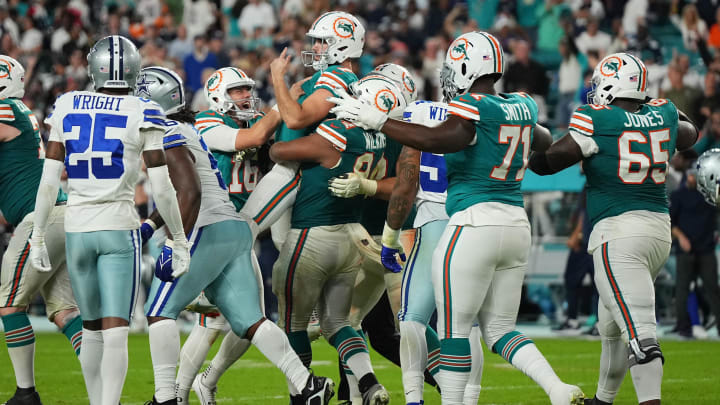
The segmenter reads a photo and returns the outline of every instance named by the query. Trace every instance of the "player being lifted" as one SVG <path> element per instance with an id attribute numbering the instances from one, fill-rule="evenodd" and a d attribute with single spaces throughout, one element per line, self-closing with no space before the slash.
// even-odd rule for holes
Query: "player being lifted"
<path id="1" fill-rule="evenodd" d="M 248 221 L 236 212 L 214 158 L 192 126 L 193 117 L 184 106 L 184 96 L 172 97 L 182 93 L 182 83 L 177 75 L 166 69 L 155 67 L 143 70 L 146 81 L 151 81 L 146 88 L 151 98 L 172 113 L 169 118 L 179 118 L 182 122 L 168 121 L 163 145 L 167 151 L 171 177 L 175 183 L 190 172 L 198 175 L 203 190 L 197 220 L 191 224 L 192 260 L 188 274 L 176 280 L 168 269 L 167 244 L 159 259 L 146 307 L 150 328 L 151 351 L 155 373 L 156 389 L 152 404 L 175 404 L 175 366 L 180 352 L 179 335 L 175 318 L 202 290 L 227 318 L 234 333 L 251 342 L 274 364 L 284 373 L 294 389 L 300 392 L 303 403 L 327 404 L 333 393 L 331 380 L 311 374 L 291 348 L 287 338 L 280 328 L 265 318 L 262 309 L 262 283 L 258 267 L 252 258 L 252 237 Z M 185 201 L 180 202 L 184 214 L 188 211 Z M 150 218 L 157 222 L 161 220 L 154 214 Z M 190 207 L 195 201 L 188 201 Z"/>
<path id="2" fill-rule="evenodd" d="M 217 162 L 218 168 L 230 194 L 230 199 L 238 212 L 242 208 L 261 177 L 261 172 L 256 152 L 274 133 L 281 121 L 277 110 L 271 110 L 266 117 L 257 110 L 258 100 L 252 95 L 256 83 L 241 70 L 233 67 L 218 69 L 205 83 L 205 96 L 210 109 L 197 114 L 195 124 Z M 249 340 L 240 338 L 231 332 L 224 338 L 220 349 L 203 376 L 195 378 L 202 365 L 213 342 L 221 332 L 227 330 L 227 323 L 222 316 L 211 316 L 205 315 L 201 317 L 183 346 L 177 379 L 177 395 L 179 400 L 187 402 L 189 389 L 192 384 L 202 403 L 214 401 L 217 382 L 222 374 L 246 351 L 250 344 Z"/>
<path id="3" fill-rule="evenodd" d="M 493 85 L 503 74 L 503 52 L 496 38 L 484 32 L 471 32 L 459 36 L 449 47 L 441 75 L 444 96 L 449 103 L 447 120 L 435 128 L 389 119 L 370 108 L 363 101 L 347 97 L 332 100 L 339 105 L 332 110 L 340 119 L 348 119 L 365 128 L 378 130 L 406 145 L 431 153 L 445 153 L 448 179 L 446 210 L 450 219 L 433 257 L 432 275 L 441 341 L 440 376 L 443 404 L 461 404 L 471 368 L 471 351 L 468 339 L 472 325 L 478 318 L 486 345 L 534 380 L 545 390 L 553 404 L 580 404 L 584 395 L 580 389 L 562 382 L 531 340 L 514 329 L 530 245 L 530 227 L 523 204 L 520 182 L 524 176 L 530 150 L 545 150 L 552 141 L 549 132 L 537 124 L 537 105 L 527 94 L 497 94 Z"/>
<path id="4" fill-rule="evenodd" d="M 337 96 L 348 91 L 349 85 L 357 80 L 355 60 L 361 56 L 364 44 L 365 29 L 357 18 L 345 12 L 331 11 L 323 14 L 317 18 L 306 34 L 312 42 L 312 51 L 303 52 L 303 61 L 306 66 L 312 66 L 317 72 L 308 80 L 302 84 L 303 94 L 297 101 L 285 83 L 284 76 L 289 66 L 290 58 L 285 49 L 271 64 L 272 81 L 279 111 L 282 117 L 283 123 L 275 140 L 288 141 L 313 133 L 318 125 L 328 116 L 333 104 L 327 101 L 328 97 Z M 258 226 L 255 235 L 276 221 L 293 204 L 300 181 L 297 163 L 276 164 L 260 182 L 243 208 L 242 212 L 251 217 Z"/>
<path id="5" fill-rule="evenodd" d="M 579 107 L 572 115 L 568 134 L 556 142 L 545 153 L 534 153 L 530 161 L 531 170 L 542 175 L 552 174 L 581 161 L 588 183 L 587 211 L 593 225 L 588 248 L 596 267 L 595 279 L 602 305 L 598 308 L 598 327 L 602 343 L 599 381 L 595 397 L 586 403 L 597 405 L 613 403 L 629 365 L 638 400 L 642 404 L 660 404 L 664 360 L 656 335 L 654 280 L 667 259 L 671 248 L 671 228 L 665 184 L 668 161 L 675 151 L 689 149 L 697 140 L 697 129 L 668 99 L 647 99 L 647 70 L 640 59 L 626 52 L 606 56 L 596 67 L 591 78 L 593 90 L 586 105 Z"/>
<path id="6" fill-rule="evenodd" d="M 293 208 L 291 229 L 273 270 L 273 291 L 278 298 L 279 324 L 289 335 L 294 348 L 308 365 L 311 361 L 312 355 L 307 328 L 312 311 L 317 306 L 323 335 L 337 349 L 342 361 L 358 379 L 364 404 L 383 404 L 389 402 L 389 394 L 378 382 L 373 371 L 365 342 L 349 324 L 349 313 L 356 277 L 362 260 L 353 236 L 362 231 L 359 221 L 363 206 L 363 198 L 339 199 L 331 195 L 327 185 L 331 178 L 352 171 L 365 178 L 375 169 L 381 159 L 385 145 L 385 136 L 375 131 L 366 131 L 348 122 L 337 120 L 326 120 L 319 126 L 314 134 L 287 142 L 276 143 L 271 149 L 271 157 L 277 162 L 290 161 L 303 162 L 301 169 L 303 179 Z M 372 108 L 383 114 L 399 114 L 405 106 L 401 93 L 393 83 L 385 78 L 374 76 L 362 80 L 355 85 L 358 94 L 366 100 L 376 100 Z"/>
<path id="7" fill-rule="evenodd" d="M 167 245 L 174 267 L 169 271 L 177 277 L 188 271 L 190 257 L 174 188 L 170 182 L 162 146 L 165 116 L 158 104 L 128 94 L 135 85 L 140 66 L 140 55 L 132 42 L 122 36 L 110 36 L 97 41 L 88 55 L 88 69 L 95 92 L 70 92 L 57 98 L 53 114 L 46 119 L 50 134 L 41 183 L 37 191 L 34 228 L 30 242 L 30 259 L 38 269 L 48 269 L 51 265 L 45 242 L 49 217 L 57 196 L 62 170 L 67 169 L 69 194 L 65 222 L 67 267 L 83 320 L 83 344 L 80 360 L 91 404 L 115 405 L 119 402 L 128 366 L 128 320 L 135 303 L 140 276 L 141 242 L 139 232 L 140 222 L 134 203 L 135 186 L 144 160 L 154 192 L 155 202 L 167 223 L 174 240 L 174 249 Z"/>
<path id="8" fill-rule="evenodd" d="M 44 153 L 35 116 L 21 100 L 24 94 L 24 68 L 18 61 L 6 55 L 0 55 L 0 134 L 0 210 L 8 223 L 15 227 L 14 231 L 2 260 L 0 291 L 0 309 L 8 352 L 15 374 L 17 388 L 15 394 L 5 403 L 11 405 L 41 405 L 39 394 L 35 390 L 34 366 L 35 336 L 26 311 L 33 297 L 39 292 L 44 298 L 48 319 L 56 324 L 69 340 L 76 354 L 80 354 L 82 322 L 72 291 L 65 261 L 64 206 L 66 195 L 60 192 L 51 211 L 46 238 L 48 251 L 51 258 L 52 268 L 45 272 L 28 266 L 29 237 L 32 230 L 35 199 L 42 173 Z"/>
<path id="9" fill-rule="evenodd" d="M 414 224 L 416 231 L 415 243 L 406 263 L 403 275 L 401 311 L 398 316 L 400 322 L 401 356 L 404 390 L 407 404 L 420 405 L 423 400 L 423 370 L 429 368 L 431 373 L 436 373 L 439 366 L 440 344 L 437 333 L 427 325 L 435 309 L 432 281 L 432 254 L 449 220 L 445 208 L 445 202 L 447 198 L 447 169 L 443 155 L 420 151 L 404 145 L 398 164 L 398 174 L 390 199 L 382 240 L 382 263 L 394 272 L 400 269 L 396 256 L 401 250 L 398 241 L 401 227 L 415 204 L 417 208 Z M 483 363 L 482 336 L 477 326 L 472 327 L 469 338 L 472 358 L 472 364 L 463 399 L 465 405 L 476 404 L 480 393 Z M 447 118 L 448 105 L 440 102 L 419 101 L 406 108 L 403 117 L 404 121 L 431 127 L 439 125 Z"/>

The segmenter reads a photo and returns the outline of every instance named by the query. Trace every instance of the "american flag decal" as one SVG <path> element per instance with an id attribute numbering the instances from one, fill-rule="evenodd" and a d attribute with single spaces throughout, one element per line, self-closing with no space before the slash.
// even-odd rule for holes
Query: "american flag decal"
<path id="1" fill-rule="evenodd" d="M 488 55 L 483 55 L 483 60 L 489 60 L 492 58 Z"/>
<path id="2" fill-rule="evenodd" d="M 638 80 L 638 76 L 636 75 L 634 75 L 629 78 L 630 83 L 631 82 L 637 82 Z"/>

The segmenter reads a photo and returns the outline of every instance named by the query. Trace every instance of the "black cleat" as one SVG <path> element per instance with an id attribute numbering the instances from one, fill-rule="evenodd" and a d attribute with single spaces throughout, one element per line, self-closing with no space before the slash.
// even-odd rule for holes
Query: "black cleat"
<path id="1" fill-rule="evenodd" d="M 584 405 L 612 405 L 612 403 L 605 402 L 600 400 L 595 397 L 591 399 L 590 398 L 586 398 L 584 401 Z"/>
<path id="2" fill-rule="evenodd" d="M 21 388 L 17 387 L 14 396 L 2 405 L 42 405 L 39 395 L 35 389 L 35 387 L 25 388 Z"/>
<path id="3" fill-rule="evenodd" d="M 305 388 L 301 392 L 303 404 L 308 405 L 327 405 L 334 394 L 334 383 L 330 378 L 324 377 L 317 377 L 312 372 L 308 378 Z"/>
<path id="4" fill-rule="evenodd" d="M 154 396 L 153 399 L 150 401 L 145 402 L 145 404 L 143 405 L 177 405 L 177 398 L 173 399 L 163 402 L 157 402 L 157 401 Z"/>

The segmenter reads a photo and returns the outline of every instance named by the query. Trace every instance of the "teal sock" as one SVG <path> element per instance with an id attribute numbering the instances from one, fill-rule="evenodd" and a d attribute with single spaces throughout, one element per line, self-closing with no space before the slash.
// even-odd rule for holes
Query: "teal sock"
<path id="1" fill-rule="evenodd" d="M 35 342 L 35 335 L 29 319 L 26 313 L 22 312 L 18 312 L 8 315 L 2 316 L 7 346 L 10 348 L 20 347 L 32 344 Z"/>
<path id="2" fill-rule="evenodd" d="M 9 356 L 15 372 L 16 384 L 18 388 L 29 388 L 35 386 L 34 369 L 35 335 L 29 319 L 26 313 L 21 312 L 11 314 L 2 316 L 2 320 L 4 328 L 5 338 Z"/>
<path id="3" fill-rule="evenodd" d="M 62 328 L 62 332 L 67 338 L 70 342 L 77 356 L 81 355 L 80 354 L 82 337 L 82 318 L 78 315 L 70 321 L 66 323 L 64 327 Z"/>
<path id="4" fill-rule="evenodd" d="M 312 361 L 312 351 L 310 341 L 308 336 L 307 331 L 288 332 L 288 339 L 292 348 L 298 355 L 305 367 L 309 367 Z"/>
<path id="5" fill-rule="evenodd" d="M 427 369 L 430 374 L 434 376 L 439 372 L 440 368 L 440 342 L 437 333 L 429 326 L 427 326 L 425 334 L 427 345 L 428 356 Z"/>
<path id="6" fill-rule="evenodd" d="M 492 350 L 503 357 L 508 363 L 513 364 L 512 361 L 519 348 L 529 344 L 533 344 L 532 340 L 518 331 L 514 331 L 504 335 L 493 345 Z"/>
<path id="7" fill-rule="evenodd" d="M 329 341 L 337 350 L 340 356 L 342 362 L 347 364 L 349 358 L 358 353 L 369 353 L 364 339 L 354 330 L 351 327 L 347 326 L 341 329 L 336 334 L 331 337 Z"/>

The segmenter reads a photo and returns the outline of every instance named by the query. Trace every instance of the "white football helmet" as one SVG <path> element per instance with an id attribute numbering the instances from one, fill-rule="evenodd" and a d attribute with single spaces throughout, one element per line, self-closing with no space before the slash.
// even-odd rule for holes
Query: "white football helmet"
<path id="1" fill-rule="evenodd" d="M 179 111 L 185 106 L 186 100 L 184 88 L 181 78 L 173 71 L 160 66 L 145 67 L 140 71 L 134 92 L 136 96 L 150 99 L 158 103 L 163 109 L 167 115 L 173 114 Z"/>
<path id="2" fill-rule="evenodd" d="M 588 93 L 588 104 L 609 105 L 617 98 L 623 98 L 644 101 L 647 95 L 646 91 L 647 87 L 647 69 L 640 59 L 628 53 L 617 53 L 607 56 L 599 62 L 594 71 L 591 79 L 592 91 Z"/>
<path id="3" fill-rule="evenodd" d="M 311 47 L 316 39 L 320 39 L 327 48 L 325 52 L 317 53 L 311 50 L 302 52 L 303 65 L 307 67 L 312 66 L 315 70 L 322 71 L 332 64 L 338 64 L 349 58 L 359 58 L 362 54 L 363 47 L 365 42 L 365 29 L 359 20 L 351 14 L 345 12 L 331 11 L 323 14 L 317 18 L 305 35 L 310 38 Z"/>
<path id="4" fill-rule="evenodd" d="M 720 149 L 714 148 L 702 154 L 698 159 L 695 165 L 697 172 L 697 189 L 704 197 L 707 202 L 717 206 L 720 202 L 719 198 L 720 188 Z"/>
<path id="5" fill-rule="evenodd" d="M 218 112 L 234 116 L 241 120 L 248 120 L 257 114 L 258 98 L 252 97 L 241 100 L 232 100 L 228 93 L 229 89 L 246 86 L 250 87 L 251 93 L 254 89 L 255 85 L 255 81 L 245 74 L 242 70 L 232 67 L 225 67 L 216 71 L 210 76 L 205 85 L 205 95 L 211 109 Z M 239 107 L 238 103 L 242 104 L 244 108 Z"/>
<path id="6" fill-rule="evenodd" d="M 13 98 L 22 98 L 24 95 L 24 89 L 25 71 L 22 65 L 15 59 L 6 55 L 0 55 L 0 99 Z"/>
<path id="7" fill-rule="evenodd" d="M 376 108 L 390 117 L 394 119 L 401 119 L 404 110 L 408 105 L 398 85 L 393 81 L 383 76 L 375 74 L 371 74 L 351 84 L 350 87 L 351 92 L 355 97 Z"/>
<path id="8" fill-rule="evenodd" d="M 387 77 L 397 83 L 404 96 L 406 104 L 409 105 L 415 101 L 417 97 L 417 92 L 414 79 L 407 69 L 400 65 L 392 63 L 387 63 L 377 66 L 372 73 L 376 73 Z"/>
<path id="9" fill-rule="evenodd" d="M 499 79 L 504 71 L 504 53 L 499 41 L 494 36 L 485 32 L 476 31 L 463 34 L 454 40 L 449 46 L 440 75 L 441 84 L 445 101 L 448 102 L 458 95 L 466 92 L 476 79 L 482 76 L 493 74 L 497 75 L 495 80 Z"/>

